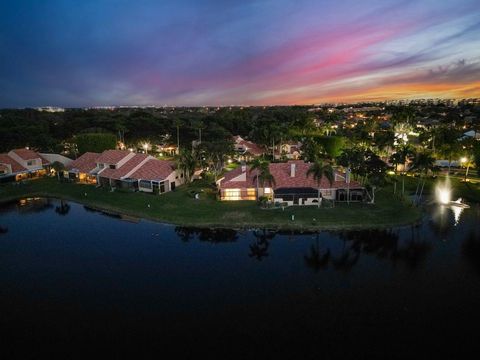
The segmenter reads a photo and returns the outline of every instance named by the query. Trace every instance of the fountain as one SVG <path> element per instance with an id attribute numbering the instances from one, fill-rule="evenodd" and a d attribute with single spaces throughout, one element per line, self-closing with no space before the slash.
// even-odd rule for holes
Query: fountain
<path id="1" fill-rule="evenodd" d="M 435 190 L 436 198 L 436 202 L 442 205 L 446 205 L 464 208 L 469 208 L 469 205 L 463 202 L 462 198 L 458 198 L 457 200 L 453 201 L 451 199 L 451 184 L 448 175 L 443 183 L 437 183 Z"/>
<path id="2" fill-rule="evenodd" d="M 449 177 L 447 175 L 447 177 L 443 183 L 438 182 L 435 188 L 436 202 L 442 205 L 448 205 L 451 201 L 451 185 Z"/>
<path id="3" fill-rule="evenodd" d="M 460 217 L 464 209 L 471 207 L 467 204 L 462 202 L 462 198 L 458 198 L 457 200 L 453 201 L 451 199 L 452 191 L 451 187 L 451 183 L 449 177 L 447 176 L 444 182 L 440 182 L 436 184 L 435 191 L 435 197 L 436 203 L 440 204 L 442 211 L 444 207 L 449 208 L 453 212 L 454 216 L 454 222 L 456 226 L 459 223 Z M 440 212 L 443 213 L 443 211 Z"/>

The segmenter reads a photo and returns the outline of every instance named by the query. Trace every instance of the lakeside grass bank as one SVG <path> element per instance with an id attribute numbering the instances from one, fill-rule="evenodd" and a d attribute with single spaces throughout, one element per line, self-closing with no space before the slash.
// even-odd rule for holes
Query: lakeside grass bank
<path id="1" fill-rule="evenodd" d="M 91 185 L 58 182 L 56 178 L 44 178 L 25 182 L 21 184 L 7 184 L 0 186 L 0 203 L 27 197 L 48 197 L 69 200 L 101 210 L 183 226 L 237 228 L 265 228 L 302 231 L 326 229 L 346 229 L 399 226 L 413 223 L 421 219 L 421 210 L 394 197 L 390 187 L 377 191 L 376 204 L 356 203 L 348 204 L 338 203 L 333 208 L 328 205 L 320 208 L 314 207 L 294 207 L 266 210 L 259 207 L 256 203 L 251 201 L 223 202 L 215 200 L 215 190 L 200 181 L 187 186 L 178 187 L 176 191 L 157 196 L 143 193 L 114 192 Z M 200 199 L 195 199 L 191 193 L 200 192 Z"/>

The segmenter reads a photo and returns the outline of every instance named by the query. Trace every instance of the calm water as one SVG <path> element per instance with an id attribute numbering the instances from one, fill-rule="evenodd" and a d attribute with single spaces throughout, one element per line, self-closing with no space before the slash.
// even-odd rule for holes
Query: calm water
<path id="1" fill-rule="evenodd" d="M 480 211 L 477 205 L 457 215 L 450 209 L 432 208 L 420 226 L 386 230 L 327 232 L 312 234 L 275 233 L 267 231 L 201 230 L 164 225 L 147 221 L 131 222 L 89 210 L 78 204 L 42 199 L 13 203 L 0 209 L 0 303 L 2 310 L 0 324 L 9 355 L 38 354 L 45 351 L 69 356 L 96 344 L 108 348 L 112 357 L 125 354 L 126 350 L 160 355 L 174 347 L 178 355 L 195 355 L 206 350 L 227 355 L 291 354 L 299 357 L 348 355 L 357 358 L 367 353 L 396 357 L 423 347 L 456 351 L 477 343 L 480 307 Z"/>

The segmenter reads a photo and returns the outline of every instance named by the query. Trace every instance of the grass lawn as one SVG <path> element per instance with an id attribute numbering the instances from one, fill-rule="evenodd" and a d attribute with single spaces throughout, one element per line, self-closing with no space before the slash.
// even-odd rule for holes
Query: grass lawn
<path id="1" fill-rule="evenodd" d="M 394 197 L 391 187 L 376 192 L 376 204 L 353 203 L 349 205 L 342 203 L 333 208 L 328 205 L 319 209 L 315 206 L 303 207 L 292 207 L 283 209 L 261 209 L 254 201 L 222 202 L 215 200 L 215 190 L 199 181 L 187 186 L 181 186 L 174 191 L 158 196 L 143 193 L 115 192 L 89 185 L 58 182 L 54 177 L 27 181 L 23 184 L 6 184 L 0 186 L 0 202 L 12 200 L 28 196 L 53 197 L 71 200 L 97 208 L 139 217 L 185 226 L 246 228 L 251 227 L 265 227 L 275 229 L 310 230 L 321 229 L 365 228 L 407 224 L 417 221 L 421 216 L 421 210 L 401 201 Z M 197 201 L 192 195 L 195 191 L 201 194 Z"/>
<path id="2" fill-rule="evenodd" d="M 460 197 L 469 202 L 480 202 L 480 182 L 478 182 L 476 178 L 472 178 L 472 182 L 462 182 L 463 178 L 452 176 L 450 180 L 452 188 L 452 200 L 455 200 Z M 429 177 L 427 180 L 424 189 L 424 194 L 426 197 L 434 195 L 435 187 L 436 183 L 445 181 L 445 176 L 440 176 L 434 179 Z M 405 192 L 411 194 L 415 194 L 415 193 L 419 179 L 411 176 L 405 176 Z M 395 176 L 398 180 L 397 185 L 397 192 L 401 191 L 402 185 L 402 176 Z"/>

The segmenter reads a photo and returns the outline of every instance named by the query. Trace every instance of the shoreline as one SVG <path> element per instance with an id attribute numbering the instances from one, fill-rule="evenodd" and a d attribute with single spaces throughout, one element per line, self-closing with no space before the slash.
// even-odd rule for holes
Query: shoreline
<path id="1" fill-rule="evenodd" d="M 187 227 L 203 229 L 230 229 L 242 231 L 246 230 L 265 229 L 275 231 L 310 232 L 327 231 L 358 230 L 401 228 L 420 225 L 423 221 L 425 213 L 421 208 L 419 215 L 415 217 L 412 221 L 406 221 L 382 223 L 356 224 L 330 224 L 308 225 L 291 222 L 287 222 L 281 225 L 265 222 L 254 223 L 250 222 L 240 223 L 231 226 L 227 223 L 217 222 L 209 222 L 199 223 L 186 221 L 182 222 L 171 221 L 154 216 L 122 208 L 95 203 L 95 201 L 83 201 L 75 197 L 46 192 L 28 192 L 24 194 L 0 199 L 0 205 L 12 202 L 18 201 L 23 198 L 35 197 L 52 199 L 70 201 L 80 205 L 85 206 L 95 211 L 101 212 L 107 215 L 118 216 L 118 217 L 127 216 L 140 220 L 146 220 L 162 224 L 183 227 Z M 120 220 L 129 221 L 124 219 Z"/>

